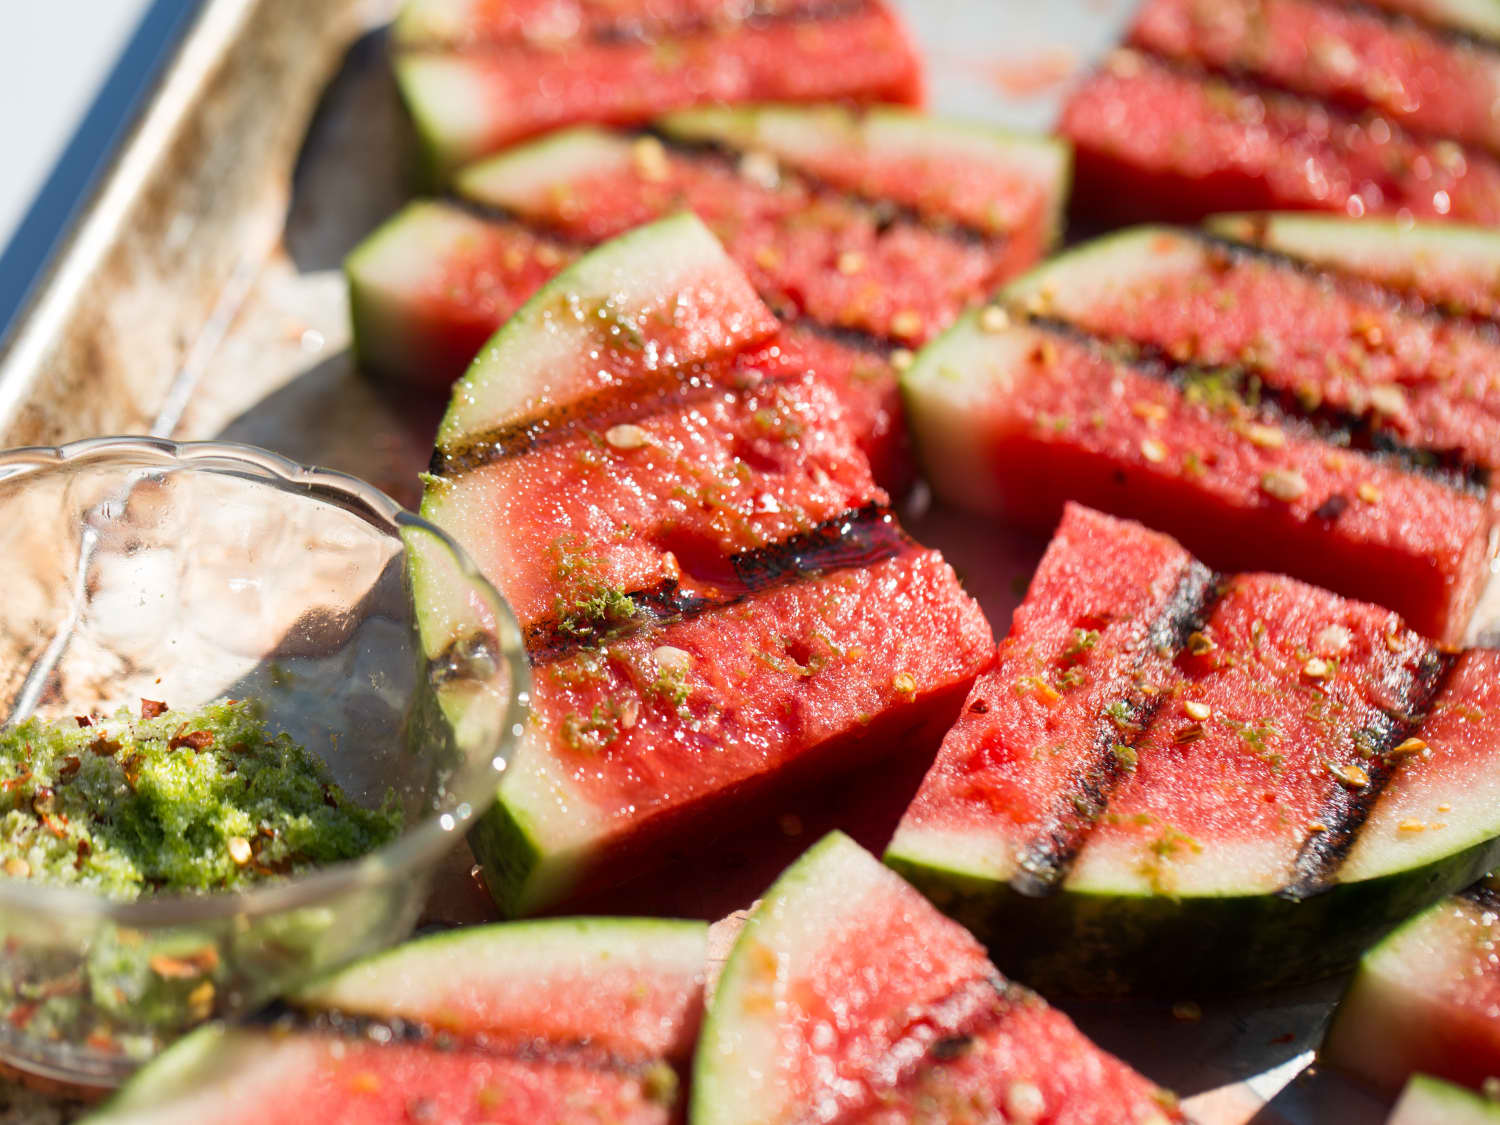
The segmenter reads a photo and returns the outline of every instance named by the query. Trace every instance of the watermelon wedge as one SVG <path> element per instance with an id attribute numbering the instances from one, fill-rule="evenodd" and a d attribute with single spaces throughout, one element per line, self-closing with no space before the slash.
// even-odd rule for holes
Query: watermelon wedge
<path id="1" fill-rule="evenodd" d="M 1483 882 L 1413 918 L 1364 955 L 1329 1028 L 1321 1054 L 1325 1063 L 1355 1076 L 1392 1096 L 1415 1074 L 1429 1074 L 1476 1089 L 1500 1073 L 1500 1021 L 1494 1008 L 1500 993 L 1500 967 L 1495 962 L 1496 943 L 1500 940 L 1500 897 Z"/>
<path id="2" fill-rule="evenodd" d="M 1003 299 L 1109 340 L 1123 341 L 1181 363 L 1241 369 L 1303 413 L 1327 411 L 1349 416 L 1372 431 L 1371 445 L 1399 444 L 1470 477 L 1500 461 L 1500 391 L 1491 376 L 1500 360 L 1500 341 L 1467 321 L 1412 311 L 1386 290 L 1321 274 L 1289 258 L 1228 244 L 1201 233 L 1146 225 L 1097 240 L 1057 258 L 1007 286 Z"/>
<path id="3" fill-rule="evenodd" d="M 1387 1121 L 1387 1125 L 1493 1125 L 1500 1120 L 1500 1103 L 1483 1095 L 1422 1075 L 1417 1075 L 1409 1082 Z"/>
<path id="4" fill-rule="evenodd" d="M 1067 1018 L 1036 995 L 1002 978 L 975 940 L 849 839 L 836 832 L 809 851 L 768 891 L 741 931 L 714 993 L 695 1058 L 692 1125 L 772 1125 L 810 1120 L 837 1123 L 1071 1122 L 1158 1123 L 1183 1120 L 1173 1097 L 1089 1043 Z"/>
<path id="5" fill-rule="evenodd" d="M 1325 270 L 1368 279 L 1413 301 L 1452 316 L 1467 316 L 1479 320 L 1500 321 L 1500 234 L 1488 229 L 1460 224 L 1414 223 L 1375 219 L 1353 220 L 1338 217 L 1272 213 L 1218 216 L 1208 220 L 1207 228 L 1224 238 L 1274 251 Z"/>
<path id="6" fill-rule="evenodd" d="M 397 22 L 394 41 L 396 78 L 437 176 L 528 137 L 580 122 L 635 126 L 671 109 L 718 102 L 771 101 L 804 102 L 829 101 L 919 103 L 922 97 L 921 68 L 905 29 L 883 0 L 844 0 L 758 5 L 722 0 L 662 6 L 646 3 L 561 5 L 544 14 L 525 10 L 536 5 L 415 3 Z"/>
<path id="7" fill-rule="evenodd" d="M 485 328 L 496 329 L 542 282 L 584 248 L 689 205 L 707 221 L 774 308 L 796 321 L 791 333 L 808 366 L 837 391 L 880 482 L 901 493 L 912 478 L 892 357 L 898 349 L 924 342 L 950 323 L 960 310 L 1037 260 L 1053 239 L 1066 181 L 1067 151 L 1062 145 L 894 110 L 775 107 L 730 112 L 694 111 L 665 123 L 664 130 L 683 139 L 665 146 L 655 137 L 579 127 L 468 168 L 457 177 L 456 189 L 489 220 L 450 204 L 415 203 L 369 239 L 347 261 L 360 362 L 373 372 L 422 386 L 445 386 L 476 352 Z M 758 131 L 783 144 L 760 147 Z"/>
<path id="8" fill-rule="evenodd" d="M 1242 76 L 1352 112 L 1374 112 L 1412 132 L 1446 138 L 1492 152 L 1500 148 L 1500 122 L 1492 110 L 1500 91 L 1500 50 L 1494 44 L 1455 36 L 1408 19 L 1394 19 L 1382 12 L 1305 0 L 1221 0 L 1207 7 L 1198 0 L 1150 0 L 1138 14 L 1128 40 L 1134 47 L 1174 62 Z"/>
<path id="9" fill-rule="evenodd" d="M 533 722 L 502 783 L 500 803 L 471 838 L 491 889 L 507 913 L 534 912 L 636 873 L 685 840 L 723 828 L 778 792 L 887 752 L 930 753 L 947 719 L 993 650 L 989 627 L 944 562 L 904 537 L 845 429 L 836 399 L 804 375 L 797 351 L 779 340 L 776 321 L 698 218 L 686 214 L 633 232 L 585 256 L 541 290 L 484 349 L 456 390 L 441 431 L 422 510 L 457 536 L 519 610 L 534 668 Z M 441 637 L 447 592 L 433 583 L 419 583 L 424 625 Z"/>
<path id="10" fill-rule="evenodd" d="M 1320 411 L 1307 411 L 1296 396 L 1273 399 L 1247 377 L 1224 369 L 1121 356 L 1062 325 L 994 307 L 967 315 L 947 336 L 923 351 L 902 378 L 908 416 L 919 459 L 936 494 L 950 503 L 1047 531 L 1070 500 L 1156 526 L 1216 568 L 1282 572 L 1395 610 L 1423 633 L 1458 642 L 1487 581 L 1491 512 L 1483 494 L 1463 479 L 1432 472 L 1420 458 L 1370 447 L 1359 427 Z M 1198 340 L 1212 341 L 1213 325 L 1198 320 Z M 1139 324 L 1159 328 L 1152 311 L 1142 311 Z"/>
<path id="11" fill-rule="evenodd" d="M 1305 97 L 1177 65 L 1129 48 L 1118 50 L 1074 92 L 1063 111 L 1058 131 L 1075 146 L 1076 171 L 1072 213 L 1097 222 L 1125 223 L 1147 219 L 1194 221 L 1216 212 L 1246 210 L 1314 210 L 1358 215 L 1404 215 L 1500 226 L 1500 160 L 1480 149 L 1465 149 L 1448 139 L 1428 139 L 1380 116 L 1348 112 Z"/>
<path id="12" fill-rule="evenodd" d="M 208 1027 L 191 1035 L 146 1068 L 91 1120 L 97 1123 L 218 1121 L 228 1124 L 287 1120 L 328 1122 L 415 1121 L 514 1123 L 584 1119 L 643 1125 L 680 1120 L 679 1091 L 701 1018 L 708 927 L 694 923 L 633 920 L 571 920 L 467 929 L 409 943 L 335 975 L 292 998 L 292 1013 L 268 1026 Z"/>
<path id="13" fill-rule="evenodd" d="M 1152 988 L 1226 991 L 1315 978 L 1347 968 L 1363 947 L 1402 917 L 1475 878 L 1499 855 L 1500 822 L 1489 772 L 1496 768 L 1495 654 L 1479 650 L 1451 656 L 1410 631 L 1394 614 L 1277 575 L 1212 575 L 1172 540 L 1129 523 L 1070 505 L 990 673 L 981 677 L 891 844 L 886 859 L 989 943 L 1001 965 L 1062 992 L 1100 993 Z M 1296 935 L 1311 935 L 1290 959 L 1284 951 Z"/>

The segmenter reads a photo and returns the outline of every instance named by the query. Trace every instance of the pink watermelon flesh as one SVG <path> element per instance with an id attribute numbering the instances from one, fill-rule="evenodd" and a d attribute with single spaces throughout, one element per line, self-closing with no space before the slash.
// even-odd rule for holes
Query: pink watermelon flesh
<path id="1" fill-rule="evenodd" d="M 951 323 L 959 310 L 989 293 L 996 284 L 1018 271 L 1004 236 L 991 242 L 954 237 L 910 219 L 884 217 L 871 207 L 791 178 L 771 187 L 743 175 L 727 159 L 666 151 L 659 157 L 621 165 L 563 184 L 523 217 L 576 242 L 596 243 L 686 206 L 701 216 L 771 304 L 784 313 L 906 344 L 921 344 Z M 1034 248 L 1020 264 L 1034 260 Z"/>
<path id="2" fill-rule="evenodd" d="M 569 899 L 616 884 L 681 840 L 725 830 L 764 809 L 763 799 L 896 751 L 936 714 L 949 715 L 977 670 L 988 662 L 993 644 L 988 625 L 938 554 L 907 549 L 895 557 L 760 593 L 732 606 L 644 628 L 608 645 L 606 656 L 591 651 L 536 667 L 533 715 L 553 775 L 565 778 L 571 792 L 595 817 L 593 858 Z M 664 677 L 659 652 L 685 653 L 688 672 L 674 679 Z"/>
<path id="3" fill-rule="evenodd" d="M 1453 643 L 1461 639 L 1486 582 L 1491 513 L 1482 495 L 1384 458 L 1338 448 L 1308 425 L 1249 407 L 1224 375 L 1189 372 L 1176 383 L 1159 368 L 1116 360 L 1085 340 L 1037 326 L 1014 325 L 1007 336 L 981 336 L 993 350 L 971 362 L 993 361 L 1005 376 L 958 407 L 977 454 L 950 468 L 938 456 L 932 479 L 937 492 L 1039 529 L 1054 527 L 1067 500 L 1147 523 L 1171 535 L 1214 567 L 1285 573 L 1395 610 L 1422 632 Z M 928 397 L 943 394 L 941 378 L 925 379 L 912 390 L 919 445 L 943 443 L 943 422 L 929 419 Z M 1153 297 L 1137 322 L 1132 306 L 1130 327 L 1156 329 L 1158 317 L 1175 316 L 1176 304 Z M 944 365 L 949 354 L 941 345 L 921 363 Z M 1299 494 L 1272 495 L 1278 482 L 1294 482 Z M 1200 319 L 1198 339 L 1212 343 L 1211 323 Z M 1178 299 L 1195 301 L 1185 286 Z"/>
<path id="4" fill-rule="evenodd" d="M 1324 1062 L 1358 1077 L 1393 1096 L 1413 1073 L 1431 1074 L 1477 1089 L 1500 1070 L 1500 897 L 1482 885 L 1442 902 L 1403 926 L 1367 953 L 1335 1015 L 1322 1050 Z"/>
<path id="5" fill-rule="evenodd" d="M 1256 374 L 1268 387 L 1314 407 L 1356 414 L 1409 447 L 1456 454 L 1469 465 L 1492 466 L 1500 457 L 1500 346 L 1488 332 L 1466 322 L 1414 314 L 1374 288 L 1339 284 L 1280 259 L 1245 254 L 1177 232 L 1163 231 L 1150 246 L 1163 265 L 1147 262 L 1139 275 L 1116 287 L 1088 292 L 1065 288 L 1048 295 L 1043 310 L 1106 338 L 1127 340 L 1161 350 L 1175 360 L 1206 366 L 1235 365 Z"/>
<path id="6" fill-rule="evenodd" d="M 1500 121 L 1491 110 L 1500 93 L 1500 51 L 1371 12 L 1300 0 L 1152 0 L 1138 16 L 1129 37 L 1134 47 L 1172 60 L 1244 76 L 1354 112 L 1372 110 L 1414 132 L 1439 136 L 1493 151 L 1500 147 Z"/>
<path id="7" fill-rule="evenodd" d="M 1464 151 L 1450 141 L 1425 141 L 1378 117 L 1358 117 L 1294 96 L 1229 83 L 1173 67 L 1133 51 L 1119 51 L 1071 96 L 1058 128 L 1075 146 L 1074 214 L 1096 221 L 1126 222 L 1149 218 L 1191 222 L 1216 212 L 1242 210 L 1321 210 L 1358 215 L 1407 213 L 1418 218 L 1444 218 L 1486 225 L 1500 225 L 1500 161 L 1477 150 Z"/>
<path id="8" fill-rule="evenodd" d="M 466 133 L 450 138 L 446 119 L 456 108 L 437 104 L 414 107 L 433 134 L 442 164 L 450 168 L 541 133 L 583 122 L 617 125 L 638 125 L 672 109 L 712 103 L 853 101 L 919 104 L 922 98 L 921 68 L 904 28 L 884 3 L 869 0 L 853 5 L 835 4 L 812 16 L 661 34 L 650 40 L 573 40 L 562 50 L 551 44 L 539 47 L 487 44 L 471 52 L 446 56 L 444 85 L 460 86 L 479 101 L 462 106 Z M 409 100 L 414 82 L 407 79 Z"/>
<path id="9" fill-rule="evenodd" d="M 1464 757 L 1487 762 L 1492 744 L 1486 722 L 1454 731 L 1451 713 L 1482 715 L 1492 693 L 1387 612 L 1279 576 L 1243 575 L 1197 586 L 1198 597 L 1171 601 L 1148 631 L 1149 613 L 1187 556 L 1166 536 L 1071 505 L 1004 643 L 998 669 L 982 678 L 897 834 L 891 853 L 904 860 L 932 848 L 963 848 L 953 862 L 1032 888 L 1040 854 L 1054 858 L 1053 884 L 1163 895 L 1307 894 L 1340 879 L 1384 875 L 1399 856 L 1383 846 L 1380 859 L 1357 868 L 1363 831 L 1381 822 L 1383 792 L 1445 784 L 1464 832 L 1434 840 L 1435 853 L 1396 865 L 1416 868 L 1491 838 L 1482 789 L 1464 796 Z M 1038 830 L 1045 822 L 1012 814 L 1011 809 L 1055 807 L 1078 801 L 1083 841 Z M 1058 652 L 1062 629 L 1096 629 Z M 1133 656 L 1143 671 L 1121 686 L 1119 669 Z M 1117 750 L 1113 769 L 1098 768 L 1101 742 Z M 1444 765 L 1427 749 L 1451 741 L 1453 759 Z M 1100 709 L 1099 697 L 1114 692 L 1118 701 Z"/>
<path id="10" fill-rule="evenodd" d="M 470 0 L 454 13 L 455 4 L 418 1 L 408 4 L 398 35 L 402 45 L 444 45 L 461 48 L 516 42 L 555 46 L 572 39 L 627 38 L 702 27 L 728 27 L 751 21 L 812 15 L 825 4 L 817 0 L 647 0 L 623 3 L 618 0 Z"/>
<path id="11" fill-rule="evenodd" d="M 845 433 L 837 397 L 809 376 L 773 377 L 791 357 L 761 353 L 743 359 L 726 379 L 668 386 L 658 402 L 645 395 L 626 400 L 609 413 L 591 413 L 575 431 L 550 435 L 539 427 L 522 434 L 507 456 L 480 464 L 431 489 L 429 515 L 476 546 L 475 561 L 507 598 L 523 625 L 584 630 L 590 603 L 604 593 L 661 592 L 675 597 L 719 601 L 745 593 L 757 576 L 735 572 L 733 559 L 814 530 L 859 508 L 885 506 L 888 497 L 871 482 L 868 465 Z"/>
<path id="12" fill-rule="evenodd" d="M 766 895 L 742 931 L 715 995 L 695 1064 L 694 1120 L 713 1125 L 801 1121 L 805 1107 L 815 1107 L 818 1120 L 832 1123 L 1014 1121 L 1069 1125 L 1182 1121 L 1173 1098 L 1089 1042 L 1070 1021 L 1036 995 L 1003 979 L 975 939 L 845 837 L 835 833 L 809 852 Z"/>

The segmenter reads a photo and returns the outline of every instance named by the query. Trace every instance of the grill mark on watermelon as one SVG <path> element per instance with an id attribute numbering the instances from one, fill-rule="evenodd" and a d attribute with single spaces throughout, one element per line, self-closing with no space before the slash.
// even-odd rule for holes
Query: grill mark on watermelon
<path id="1" fill-rule="evenodd" d="M 801 3 L 769 10 L 757 3 L 748 14 L 732 19 L 718 20 L 710 18 L 643 22 L 626 19 L 610 24 L 600 24 L 562 40 L 563 44 L 615 45 L 620 44 L 650 44 L 659 40 L 709 36 L 744 29 L 758 29 L 785 23 L 837 21 L 866 13 L 875 8 L 871 0 L 805 0 Z M 553 46 L 550 42 L 530 39 L 521 35 L 507 38 L 472 38 L 456 40 L 434 37 L 423 39 L 412 38 L 392 44 L 392 52 L 406 54 L 437 53 L 477 54 L 513 50 L 532 52 L 546 51 Z"/>
<path id="2" fill-rule="evenodd" d="M 969 245 L 989 246 L 1008 240 L 1009 234 L 1001 234 L 968 224 L 954 217 L 928 214 L 915 207 L 836 185 L 804 169 L 789 167 L 783 161 L 779 174 L 783 179 L 794 180 L 816 194 L 870 214 L 881 234 L 898 224 L 917 226 Z M 732 167 L 741 178 L 745 178 L 738 170 L 739 159 L 751 149 L 740 149 L 713 140 L 689 141 L 660 130 L 647 128 L 643 135 L 655 136 L 667 150 L 689 158 L 720 163 Z"/>
<path id="3" fill-rule="evenodd" d="M 1110 359 L 1124 363 L 1185 393 L 1197 379 L 1209 374 L 1230 380 L 1227 390 L 1244 400 L 1251 400 L 1267 421 L 1296 427 L 1334 447 L 1358 452 L 1389 462 L 1409 472 L 1432 479 L 1456 491 L 1482 499 L 1489 494 L 1492 471 L 1467 459 L 1458 451 L 1411 446 L 1375 424 L 1372 417 L 1321 405 L 1310 410 L 1292 390 L 1267 386 L 1259 377 L 1238 366 L 1218 366 L 1208 369 L 1176 361 L 1163 347 L 1134 341 L 1115 341 L 1096 335 L 1080 325 L 1058 316 L 1029 316 L 1031 324 L 1102 351 Z"/>
<path id="4" fill-rule="evenodd" d="M 1129 771 L 1113 747 L 1123 741 L 1116 718 L 1100 715 L 1093 741 L 1072 791 L 1061 794 L 1051 827 L 1022 849 L 1018 857 L 1018 869 L 1009 882 L 1018 893 L 1038 898 L 1054 892 L 1063 882 L 1094 826 L 1107 812 L 1112 792 Z M 1135 682 L 1150 663 L 1170 661 L 1187 646 L 1189 637 L 1201 630 L 1224 591 L 1222 577 L 1196 560 L 1190 560 L 1184 567 L 1170 596 L 1152 622 L 1130 671 Z M 1132 747 L 1151 724 L 1162 703 L 1162 694 L 1148 695 L 1133 684 L 1125 700 L 1135 734 L 1126 744 Z"/>
<path id="5" fill-rule="evenodd" d="M 634 1056 L 606 1050 L 587 1041 L 562 1041 L 533 1038 L 501 1039 L 483 1034 L 461 1035 L 422 1022 L 325 1010 L 307 1011 L 280 1001 L 248 1020 L 246 1026 L 262 1028 L 275 1034 L 310 1034 L 341 1041 L 373 1043 L 379 1046 L 410 1046 L 532 1064 L 556 1064 L 631 1077 L 644 1077 L 664 1059 L 646 1053 Z"/>
<path id="6" fill-rule="evenodd" d="M 651 378 L 579 398 L 565 406 L 519 422 L 465 436 L 460 443 L 435 448 L 428 468 L 431 475 L 451 478 L 591 432 L 599 432 L 674 408 L 685 407 L 726 390 L 750 389 L 743 384 L 758 380 L 749 370 L 727 377 L 706 365 L 696 364 L 661 370 Z"/>
<path id="7" fill-rule="evenodd" d="M 1443 689 L 1457 662 L 1457 655 L 1428 646 L 1415 674 L 1403 673 L 1401 682 L 1393 686 L 1401 707 L 1384 710 L 1365 730 L 1369 737 L 1370 756 L 1364 765 L 1370 783 L 1356 788 L 1343 785 L 1333 786 L 1317 820 L 1326 830 L 1309 834 L 1294 862 L 1292 879 L 1277 895 L 1295 902 L 1328 889 L 1337 881 L 1338 872 L 1353 847 L 1364 824 L 1374 810 L 1386 785 L 1399 767 L 1399 758 L 1390 751 L 1417 731 L 1429 707 Z"/>
<path id="8" fill-rule="evenodd" d="M 868 567 L 912 548 L 913 544 L 887 507 L 872 503 L 775 544 L 736 554 L 721 562 L 722 572 L 709 576 L 720 579 L 720 597 L 708 597 L 685 594 L 677 582 L 664 582 L 650 589 L 634 591 L 627 595 L 637 610 L 621 628 L 583 633 L 552 620 L 535 623 L 525 631 L 525 644 L 533 666 L 557 662 L 583 648 L 592 647 L 622 633 L 632 633 L 661 622 L 684 619 L 737 605 L 756 593 L 813 579 L 830 572 Z"/>
<path id="9" fill-rule="evenodd" d="M 1456 140 L 1446 133 L 1420 128 L 1406 122 L 1399 122 L 1373 108 L 1357 110 L 1325 101 L 1241 68 L 1213 69 L 1162 54 L 1133 44 L 1130 49 L 1162 69 L 1187 80 L 1202 83 L 1219 83 L 1231 86 L 1238 94 L 1281 100 L 1327 116 L 1332 124 L 1329 134 L 1349 124 L 1379 120 L 1389 129 L 1391 144 L 1404 140 L 1420 145 L 1439 143 L 1457 145 L 1472 162 L 1479 154 L 1489 155 L 1489 149 Z"/>

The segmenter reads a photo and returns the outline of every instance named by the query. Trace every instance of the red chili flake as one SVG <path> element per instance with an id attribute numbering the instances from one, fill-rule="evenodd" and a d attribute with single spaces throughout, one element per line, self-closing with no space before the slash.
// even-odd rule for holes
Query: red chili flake
<path id="1" fill-rule="evenodd" d="M 121 748 L 121 743 L 101 735 L 90 743 L 89 748 L 95 755 L 102 757 L 113 757 Z"/>
<path id="2" fill-rule="evenodd" d="M 183 735 L 180 730 L 170 739 L 168 745 L 173 750 L 186 747 L 196 751 L 201 751 L 210 747 L 214 741 L 213 733 L 203 730 L 194 731 Z"/>
<path id="3" fill-rule="evenodd" d="M 141 719 L 154 719 L 165 713 L 168 709 L 166 702 L 143 699 L 141 701 Z"/>
<path id="4" fill-rule="evenodd" d="M 59 778 L 69 778 L 77 774 L 81 768 L 81 761 L 78 757 L 69 755 L 64 760 L 64 764 L 59 768 L 58 772 Z"/>
<path id="5" fill-rule="evenodd" d="M 14 778 L 8 779 L 4 782 L 0 782 L 0 791 L 8 792 L 12 792 L 29 782 L 33 778 L 32 770 L 28 770 Z"/>
<path id="6" fill-rule="evenodd" d="M 93 719 L 88 716 L 80 715 L 75 717 L 75 722 L 79 728 L 88 728 L 93 726 Z"/>
<path id="7" fill-rule="evenodd" d="M 90 842 L 81 838 L 77 843 L 76 849 L 75 868 L 81 870 L 85 862 L 91 854 L 92 850 Z"/>
<path id="8" fill-rule="evenodd" d="M 50 814 L 41 814 L 41 820 L 43 824 L 55 837 L 60 839 L 65 838 L 67 834 L 66 830 L 68 822 L 66 817 Z"/>
<path id="9" fill-rule="evenodd" d="M 8 1021 L 18 1030 L 25 1030 L 40 1007 L 39 1003 L 20 1003 L 8 1014 Z"/>

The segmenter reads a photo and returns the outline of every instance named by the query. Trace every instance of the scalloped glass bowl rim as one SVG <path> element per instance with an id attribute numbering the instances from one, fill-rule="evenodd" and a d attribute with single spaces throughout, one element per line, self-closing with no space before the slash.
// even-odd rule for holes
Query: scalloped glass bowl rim
<path id="1" fill-rule="evenodd" d="M 512 688 L 501 730 L 501 742 L 473 767 L 458 774 L 444 808 L 407 827 L 396 840 L 359 859 L 333 865 L 288 880 L 235 893 L 170 895 L 135 901 L 114 900 L 79 888 L 0 878 L 0 912 L 23 909 L 79 920 L 90 919 L 144 929 L 270 915 L 325 903 L 349 891 L 377 887 L 437 861 L 470 819 L 484 812 L 496 799 L 502 766 L 498 755 L 521 734 L 530 686 L 530 670 L 518 647 L 502 646 Z M 306 492 L 311 500 L 343 499 L 345 510 L 399 541 L 399 533 L 410 528 L 428 535 L 449 553 L 457 569 L 498 612 L 500 629 L 519 636 L 519 627 L 508 604 L 446 531 L 404 508 L 375 486 L 346 473 L 302 465 L 278 454 L 245 444 L 213 441 L 179 442 L 147 437 L 108 437 L 83 440 L 58 447 L 25 447 L 0 451 L 0 484 L 32 473 L 126 456 L 142 464 L 246 472 L 258 482 L 293 495 Z"/>

